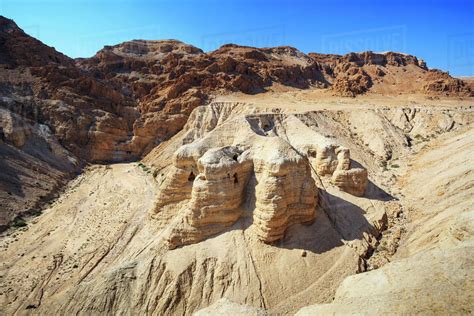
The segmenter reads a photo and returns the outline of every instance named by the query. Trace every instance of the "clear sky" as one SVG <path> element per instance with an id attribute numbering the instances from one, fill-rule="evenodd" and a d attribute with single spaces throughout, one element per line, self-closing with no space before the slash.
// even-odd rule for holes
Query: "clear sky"
<path id="1" fill-rule="evenodd" d="M 209 51 L 229 42 L 260 47 L 287 45 L 293 46 L 305 52 L 315 52 L 343 54 L 352 51 L 401 51 L 423 58 L 430 67 L 446 70 L 455 75 L 474 75 L 474 0 L 370 1 L 351 1 L 329 0 L 321 1 L 283 0 L 276 1 L 264 0 L 243 1 L 191 0 L 159 0 L 153 1 L 129 0 L 0 0 L 0 14 L 13 19 L 29 34 L 71 57 L 89 57 L 105 45 L 111 45 L 133 39 L 160 39 L 175 38 Z"/>

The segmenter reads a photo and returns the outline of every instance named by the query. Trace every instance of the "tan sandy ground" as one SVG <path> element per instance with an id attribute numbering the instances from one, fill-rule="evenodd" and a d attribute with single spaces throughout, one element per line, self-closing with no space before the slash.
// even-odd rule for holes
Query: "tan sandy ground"
<path id="1" fill-rule="evenodd" d="M 411 94 L 389 95 L 381 93 L 372 93 L 358 96 L 355 98 L 342 97 L 335 95 L 333 91 L 326 89 L 308 89 L 306 90 L 296 89 L 280 86 L 275 84 L 268 92 L 261 94 L 256 94 L 252 95 L 240 93 L 234 93 L 227 95 L 219 95 L 214 97 L 214 101 L 239 102 L 245 102 L 261 108 L 274 109 L 280 109 L 284 111 L 301 112 L 323 110 L 335 110 L 376 108 L 413 107 L 420 106 L 425 107 L 444 108 L 448 108 L 464 106 L 474 106 L 474 98 L 466 97 L 456 97 L 428 96 L 420 94 Z"/>
<path id="2" fill-rule="evenodd" d="M 474 129 L 448 134 L 430 143 L 410 162 L 411 166 L 401 181 L 409 208 L 407 229 L 393 262 L 386 265 L 378 270 L 346 278 L 337 291 L 334 302 L 330 304 L 310 306 L 301 310 L 297 315 L 390 314 L 442 314 L 459 315 L 472 313 L 474 309 L 474 216 L 474 174 L 473 169 Z"/>
<path id="3" fill-rule="evenodd" d="M 331 99 L 320 100 L 310 91 L 244 97 L 236 95 L 215 98 L 226 103 L 199 109 L 202 113 L 191 118 L 185 129 L 150 153 L 142 167 L 135 163 L 92 167 L 69 184 L 65 193 L 39 217 L 30 220 L 28 228 L 8 231 L 1 239 L 0 265 L 0 307 L 5 313 L 78 314 L 132 313 L 151 314 L 190 314 L 217 302 L 226 309 L 230 305 L 254 312 L 264 309 L 272 313 L 294 313 L 304 306 L 331 302 L 339 286 L 335 301 L 350 295 L 352 281 L 393 268 L 406 283 L 410 281 L 409 275 L 423 274 L 414 269 L 430 270 L 419 265 L 416 261 L 431 262 L 442 271 L 448 262 L 453 273 L 459 275 L 461 292 L 454 292 L 461 308 L 469 308 L 469 272 L 472 267 L 469 248 L 458 248 L 472 238 L 472 228 L 460 229 L 462 223 L 471 223 L 465 209 L 472 209 L 472 118 L 471 101 L 422 100 L 415 104 L 406 99 Z M 296 142 L 311 130 L 330 136 L 351 150 L 351 157 L 368 169 L 373 185 L 364 198 L 358 198 L 339 190 L 323 179 L 327 205 L 323 207 L 312 224 L 291 226 L 282 242 L 272 245 L 263 244 L 248 231 L 251 209 L 242 210 L 248 215 L 224 232 L 201 242 L 169 251 L 162 246 L 162 232 L 148 215 L 155 205 L 158 187 L 166 176 L 171 156 L 184 140 L 198 139 L 207 133 L 210 120 L 223 124 L 233 116 L 286 111 L 283 123 L 304 122 L 306 127 L 286 130 L 288 141 Z M 401 208 L 407 218 L 405 222 L 391 219 L 392 229 L 403 226 L 399 249 L 394 255 L 378 247 L 375 253 L 375 266 L 397 259 L 375 271 L 348 277 L 364 269 L 363 252 L 376 239 L 369 228 Z M 406 291 L 397 282 L 388 288 L 391 294 Z M 418 108 L 409 122 L 403 120 L 408 110 Z M 383 201 L 384 194 L 391 194 L 400 201 Z M 447 249 L 444 258 L 428 250 Z M 414 144 L 407 148 L 405 135 L 411 135 Z M 416 290 L 423 293 L 428 282 L 423 281 Z M 384 300 L 374 300 L 383 312 L 385 307 Z M 393 242 L 393 234 L 387 233 L 380 242 L 386 238 Z M 441 302 L 438 311 L 450 311 Z M 446 284 L 440 273 L 437 285 Z M 385 167 L 382 161 L 390 157 Z"/>

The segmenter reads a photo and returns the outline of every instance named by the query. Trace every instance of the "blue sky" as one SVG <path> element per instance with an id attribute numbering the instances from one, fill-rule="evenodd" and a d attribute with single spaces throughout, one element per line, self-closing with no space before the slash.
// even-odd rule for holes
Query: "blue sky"
<path id="1" fill-rule="evenodd" d="M 430 1 L 343 1 L 337 0 L 313 1 L 283 0 L 277 1 L 261 0 L 245 1 L 189 0 L 185 1 L 79 0 L 0 0 L 0 14 L 13 19 L 29 34 L 71 57 L 89 57 L 105 45 L 111 45 L 136 38 L 151 39 L 175 38 L 197 46 L 207 51 L 229 42 L 260 47 L 284 45 L 293 46 L 305 52 L 315 52 L 344 54 L 350 51 L 402 51 L 424 58 L 430 67 L 446 70 L 455 75 L 474 75 L 474 0 Z"/>

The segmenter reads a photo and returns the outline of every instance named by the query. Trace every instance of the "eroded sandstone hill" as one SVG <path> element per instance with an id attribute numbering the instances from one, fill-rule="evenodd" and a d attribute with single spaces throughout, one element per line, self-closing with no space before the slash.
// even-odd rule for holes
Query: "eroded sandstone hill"
<path id="1" fill-rule="evenodd" d="M 238 116 L 227 120 L 213 131 L 191 143 L 183 145 L 174 153 L 172 168 L 161 186 L 157 204 L 153 217 L 161 222 L 180 209 L 178 219 L 171 222 L 160 223 L 167 231 L 166 239 L 170 248 L 197 242 L 223 231 L 237 222 L 244 215 L 240 206 L 250 203 L 247 208 L 252 209 L 252 223 L 249 227 L 261 241 L 269 243 L 282 239 L 288 227 L 295 224 L 312 222 L 316 217 L 318 198 L 316 183 L 323 176 L 332 177 L 330 182 L 340 189 L 356 196 L 364 196 L 368 181 L 367 172 L 364 168 L 354 168 L 351 164 L 349 149 L 342 146 L 322 134 L 308 130 L 302 122 L 294 117 L 280 114 L 257 114 L 259 115 Z M 233 108 L 229 103 L 217 106 L 217 111 L 226 111 L 226 107 Z"/>
<path id="2" fill-rule="evenodd" d="M 468 154 L 454 161 L 443 159 L 445 165 L 438 167 L 430 161 L 443 153 L 444 157 L 455 157 L 463 147 L 468 153 L 472 142 L 470 130 L 474 118 L 470 107 L 394 107 L 354 106 L 348 109 L 325 109 L 325 104 L 310 112 L 297 112 L 249 103 L 217 102 L 194 110 L 183 130 L 151 151 L 141 163 L 93 166 L 71 183 L 63 195 L 25 230 L 20 229 L 1 239 L 1 306 L 7 313 L 72 314 L 128 313 L 188 315 L 207 307 L 220 313 L 226 310 L 291 314 L 308 305 L 331 303 L 334 296 L 340 301 L 343 296 L 339 286 L 351 286 L 345 278 L 372 269 L 377 269 L 361 276 L 396 268 L 397 274 L 411 268 L 402 262 L 386 264 L 432 247 L 431 241 L 438 235 L 447 248 L 453 242 L 461 245 L 473 239 L 469 229 L 455 219 L 468 215 L 470 181 L 463 168 L 472 164 Z M 433 151 L 425 165 L 434 170 L 427 172 L 416 152 L 431 152 L 427 144 L 436 148 L 443 139 L 451 139 L 450 145 Z M 454 212 L 437 202 L 439 191 L 457 201 L 466 201 Z M 439 167 L 442 186 L 419 188 Z M 424 203 L 418 198 L 432 192 L 436 196 L 430 204 L 438 207 L 421 216 Z M 457 292 L 461 308 L 469 308 L 468 288 L 459 283 L 463 291 Z M 470 262 L 449 266 L 453 274 L 465 277 Z M 407 186 L 401 177 L 412 159 L 417 161 Z M 443 277 L 435 278 L 436 282 L 417 282 L 416 291 L 426 293 L 423 284 L 443 284 Z M 403 305 L 404 295 L 393 295 L 387 306 Z M 435 256 L 432 265 L 445 270 L 444 257 Z M 404 288 L 393 285 L 390 293 L 410 293 L 411 286 Z M 457 178 L 462 179 L 463 190 L 448 186 Z M 373 306 L 385 311 L 382 303 L 374 302 Z M 429 221 L 431 211 L 437 212 L 436 219 Z M 427 257 L 413 257 L 410 264 Z M 424 300 L 420 308 L 426 308 L 430 300 Z M 447 215 L 453 220 L 442 224 Z M 454 253 L 445 254 L 455 261 Z"/>
<path id="3" fill-rule="evenodd" d="M 293 47 L 257 48 L 229 44 L 209 53 L 175 40 L 152 41 L 136 40 L 105 47 L 92 57 L 73 60 L 27 35 L 12 21 L 0 16 L 0 230 L 13 221 L 15 227 L 0 235 L 0 314 L 172 314 L 177 315 L 239 313 L 249 314 L 380 313 L 472 313 L 472 188 L 473 107 L 471 85 L 437 70 L 430 70 L 421 59 L 401 53 L 353 53 L 342 56 L 300 52 Z M 36 215 L 25 221 L 18 214 Z"/>
<path id="4" fill-rule="evenodd" d="M 430 96 L 468 96 L 473 94 L 469 85 L 438 70 L 429 70 L 424 62 L 413 56 L 397 53 L 352 53 L 344 56 L 317 54 L 305 54 L 292 47 L 256 48 L 229 44 L 209 53 L 175 40 L 152 41 L 136 40 L 105 47 L 92 57 L 73 60 L 24 33 L 12 20 L 0 16 L 0 100 L 2 123 L 1 144 L 4 172 L 0 180 L 3 189 L 0 197 L 3 209 L 0 226 L 6 226 L 18 212 L 34 212 L 37 205 L 51 195 L 53 190 L 88 162 L 116 162 L 136 160 L 182 129 L 193 109 L 208 102 L 217 94 L 236 92 L 255 94 L 284 87 L 288 89 L 320 89 L 331 94 L 346 96 L 375 93 L 397 95 L 401 93 L 420 93 Z M 33 135 L 38 141 L 21 141 L 25 135 Z"/>
<path id="5" fill-rule="evenodd" d="M 349 277 L 338 288 L 333 302 L 303 308 L 297 315 L 349 314 L 357 312 L 367 314 L 457 314 L 462 315 L 472 313 L 473 309 L 472 294 L 474 290 L 474 242 L 474 216 L 472 195 L 474 184 L 474 180 L 472 152 L 474 144 L 473 129 L 449 134 L 429 143 L 419 154 L 411 159 L 410 168 L 401 181 L 405 182 L 404 194 L 413 199 L 407 203 L 410 221 L 406 226 L 406 233 L 392 262 L 375 271 Z"/>

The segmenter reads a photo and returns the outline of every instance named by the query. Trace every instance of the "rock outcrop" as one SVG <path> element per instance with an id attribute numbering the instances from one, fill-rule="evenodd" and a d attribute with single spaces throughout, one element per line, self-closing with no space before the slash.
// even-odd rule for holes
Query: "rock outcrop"
<path id="1" fill-rule="evenodd" d="M 367 171 L 361 168 L 351 169 L 350 153 L 348 149 L 331 143 L 329 139 L 312 131 L 313 138 L 305 139 L 303 143 L 293 145 L 289 139 L 284 136 L 286 124 L 282 120 L 295 118 L 290 115 L 254 114 L 256 115 L 238 115 L 215 128 L 200 139 L 180 147 L 173 156 L 173 163 L 163 181 L 160 189 L 158 201 L 151 216 L 159 227 L 168 227 L 166 237 L 168 247 L 173 248 L 198 242 L 223 231 L 245 217 L 252 217 L 248 229 L 260 240 L 266 243 L 271 243 L 282 239 L 288 227 L 303 223 L 311 223 L 316 216 L 319 190 L 316 184 L 317 177 L 323 177 L 342 190 L 354 195 L 363 196 L 367 183 Z M 222 146 L 214 148 L 214 144 Z"/>
<path id="2" fill-rule="evenodd" d="M 391 93 L 398 94 L 400 71 L 405 70 L 420 78 L 413 86 L 416 93 L 448 93 L 452 95 L 467 95 L 471 94 L 469 86 L 443 72 L 429 71 L 425 63 L 413 56 L 399 53 L 352 53 L 342 56 L 311 53 L 307 55 L 291 47 L 257 48 L 229 44 L 207 54 L 198 48 L 175 40 L 152 41 L 136 40 L 105 47 L 92 57 L 73 60 L 27 35 L 11 20 L 0 16 L 0 66 L 0 89 L 13 105 L 8 109 L 49 126 L 55 136 L 65 148 L 81 159 L 94 162 L 127 161 L 141 157 L 162 141 L 168 139 L 182 129 L 193 109 L 209 101 L 210 95 L 223 92 L 241 92 L 249 94 L 264 92 L 276 85 L 299 89 L 312 88 L 331 88 L 337 95 L 353 96 L 379 89 L 379 86 L 393 86 Z"/>
<path id="3" fill-rule="evenodd" d="M 190 219 L 190 225 L 197 227 L 215 224 L 220 224 L 233 223 L 241 216 L 239 208 L 244 199 L 244 190 L 250 175 L 250 171 L 253 165 L 248 152 L 242 152 L 236 147 L 225 147 L 208 150 L 199 160 L 197 164 L 198 174 L 194 180 L 190 208 L 193 215 Z"/>
<path id="4" fill-rule="evenodd" d="M 336 92 L 343 96 L 354 97 L 361 94 L 367 92 L 372 85 L 372 80 L 370 76 L 362 69 L 357 67 L 352 66 L 345 71 L 338 74 L 336 78 L 334 83 L 333 88 Z"/>
<path id="5" fill-rule="evenodd" d="M 445 95 L 470 96 L 474 96 L 474 91 L 470 88 L 469 84 L 460 79 L 454 78 L 447 73 L 436 69 L 431 69 L 433 70 L 428 71 L 423 87 L 423 91 L 428 94 Z"/>
<path id="6" fill-rule="evenodd" d="M 333 173 L 331 182 L 342 190 L 356 196 L 363 196 L 368 183 L 368 177 L 367 170 L 362 168 L 355 168 L 347 170 L 343 169 L 338 169 Z"/>
<path id="7" fill-rule="evenodd" d="M 403 228 L 407 233 L 400 243 L 396 255 L 385 265 L 378 269 L 348 277 L 341 283 L 332 302 L 304 307 L 298 312 L 298 316 L 306 315 L 401 314 L 466 314 L 473 310 L 472 293 L 474 289 L 473 260 L 474 246 L 474 213 L 471 208 L 474 178 L 474 173 L 470 170 L 474 160 L 470 152 L 474 146 L 474 130 L 469 127 L 463 131 L 448 133 L 431 142 L 429 147 L 416 154 L 410 161 L 412 165 L 400 182 L 405 183 L 404 194 L 408 197 L 409 221 Z M 388 246 L 382 238 L 381 247 Z"/>
<path id="8" fill-rule="evenodd" d="M 76 171 L 89 162 L 100 163 L 134 161 L 149 153 L 153 148 L 182 130 L 194 108 L 207 103 L 217 94 L 235 92 L 250 94 L 262 93 L 274 89 L 328 89 L 336 95 L 351 96 L 372 92 L 393 95 L 404 93 L 422 93 L 430 97 L 449 96 L 472 96 L 472 88 L 463 81 L 438 70 L 429 70 L 424 62 L 413 56 L 400 53 L 352 53 L 344 55 L 305 54 L 292 47 L 257 48 L 228 44 L 212 52 L 206 53 L 196 47 L 174 40 L 149 41 L 135 40 L 104 48 L 91 58 L 72 59 L 23 32 L 12 20 L 0 16 L 0 107 L 17 115 L 30 126 L 43 125 L 55 140 L 55 150 L 67 152 L 76 162 L 68 171 Z M 7 151 L 13 155 L 25 155 L 22 144 L 36 137 L 26 129 L 9 134 L 7 121 L 5 127 L 5 135 L 15 149 Z M 341 184 L 356 173 L 340 173 L 335 183 Z M 10 196 L 5 196 L 6 204 L 10 205 Z M 49 196 L 48 189 L 39 196 Z M 363 172 L 359 172 L 357 176 L 363 178 Z M 446 125 L 453 121 L 447 118 Z"/>
<path id="9" fill-rule="evenodd" d="M 363 168 L 352 168 L 349 149 L 342 146 L 329 143 L 321 144 L 315 148 L 317 149 L 312 148 L 307 151 L 312 165 L 317 174 L 322 177 L 327 176 L 331 177 L 331 182 L 340 189 L 353 195 L 358 196 L 363 196 L 368 183 L 368 177 L 367 170 Z"/>
<path id="10" fill-rule="evenodd" d="M 57 194 L 57 190 L 74 175 L 74 171 L 78 170 L 78 158 L 61 146 L 47 125 L 37 123 L 0 107 L 0 231 L 8 228 L 8 224 L 14 221 L 18 224 L 23 222 L 23 216 L 40 214 L 40 210 L 42 205 Z"/>
<path id="11" fill-rule="evenodd" d="M 121 161 L 135 159 L 140 155 L 142 149 L 130 143 L 133 123 L 139 114 L 133 107 L 133 100 L 116 89 L 113 84 L 95 77 L 92 73 L 81 70 L 76 65 L 74 60 L 58 52 L 26 34 L 11 20 L 0 17 L 0 90 L 2 94 L 0 106 L 28 120 L 48 126 L 61 145 L 81 160 L 92 161 Z"/>
<path id="12" fill-rule="evenodd" d="M 319 176 L 332 175 L 337 168 L 345 170 L 349 168 L 350 159 L 348 150 L 339 146 L 332 144 L 323 144 L 318 146 L 315 153 L 311 153 L 314 158 L 314 167 Z"/>
<path id="13" fill-rule="evenodd" d="M 255 188 L 256 202 L 253 218 L 253 225 L 259 238 L 266 242 L 272 242 L 282 238 L 288 226 L 298 223 L 311 222 L 315 216 L 318 192 L 314 181 L 311 176 L 311 171 L 307 157 L 302 157 L 286 143 L 277 138 L 270 138 L 259 152 L 255 152 L 254 165 L 257 184 Z"/>
<path id="14" fill-rule="evenodd" d="M 429 96 L 452 95 L 468 97 L 472 95 L 472 90 L 468 83 L 452 77 L 447 73 L 436 69 L 430 70 L 424 61 L 414 56 L 395 52 L 377 53 L 368 51 L 360 53 L 351 53 L 343 55 L 308 53 L 310 57 L 323 66 L 325 77 L 337 95 L 352 97 L 372 91 L 387 94 L 421 93 Z"/>
<path id="15" fill-rule="evenodd" d="M 165 184 L 156 209 L 161 212 L 160 208 L 168 206 L 174 202 L 188 201 L 182 211 L 181 222 L 172 227 L 167 241 L 170 248 L 174 248 L 183 245 L 197 242 L 209 236 L 220 232 L 227 227 L 235 223 L 242 216 L 242 211 L 240 207 L 244 200 L 244 190 L 250 175 L 253 164 L 248 151 L 243 152 L 238 147 L 227 147 L 210 149 L 196 161 L 189 157 L 176 157 L 171 177 Z M 160 213 L 152 215 L 162 221 Z"/>
<path id="16" fill-rule="evenodd" d="M 197 159 L 181 154 L 190 146 L 195 148 L 193 144 L 184 146 L 178 153 L 169 176 L 163 184 L 153 217 L 160 223 L 167 212 L 167 207 L 172 209 L 184 201 L 188 201 L 181 210 L 182 219 L 171 230 L 168 242 L 171 248 L 199 241 L 220 232 L 235 223 L 243 214 L 242 203 L 255 203 L 252 228 L 261 241 L 272 242 L 282 238 L 286 230 L 290 225 L 312 221 L 315 217 L 317 197 L 317 191 L 307 159 L 298 155 L 287 143 L 276 137 L 261 147 L 243 150 L 233 146 L 209 149 Z M 248 184 L 250 178 L 254 178 L 256 183 Z"/>

